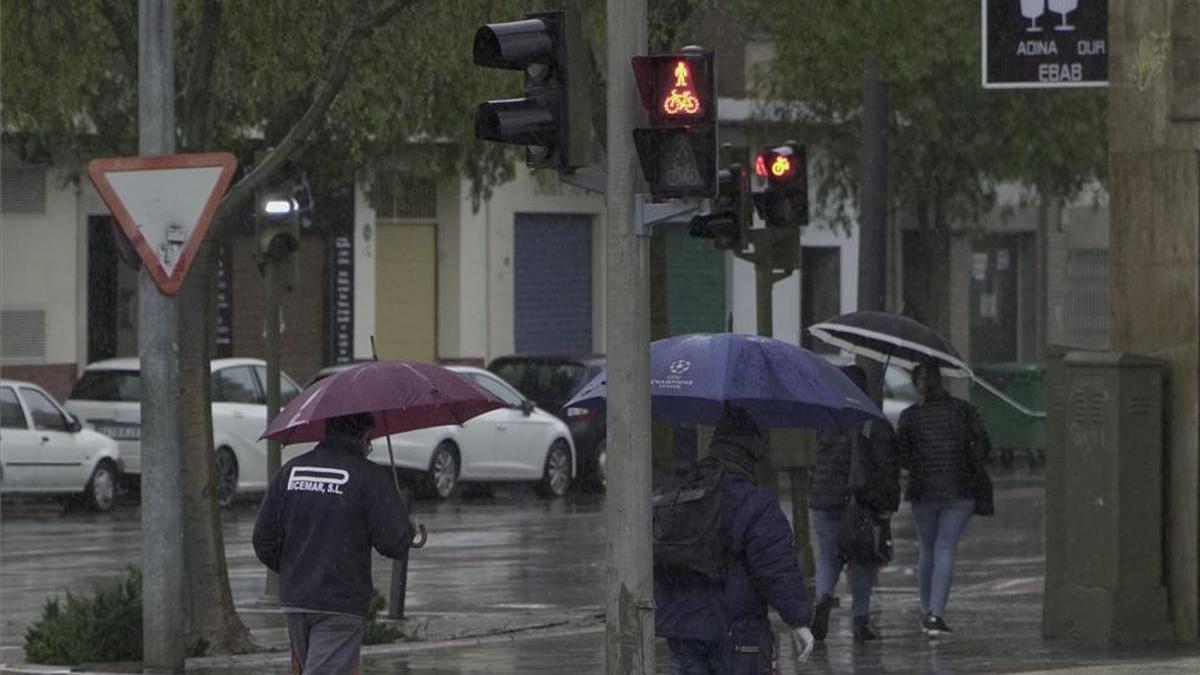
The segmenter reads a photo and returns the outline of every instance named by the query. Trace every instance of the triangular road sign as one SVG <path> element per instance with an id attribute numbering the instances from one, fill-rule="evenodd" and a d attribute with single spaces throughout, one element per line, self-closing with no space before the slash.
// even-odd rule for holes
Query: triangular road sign
<path id="1" fill-rule="evenodd" d="M 162 293 L 172 295 L 178 291 L 204 237 L 211 219 L 233 176 L 237 163 L 236 158 L 228 152 L 97 159 L 88 163 L 88 175 Z"/>

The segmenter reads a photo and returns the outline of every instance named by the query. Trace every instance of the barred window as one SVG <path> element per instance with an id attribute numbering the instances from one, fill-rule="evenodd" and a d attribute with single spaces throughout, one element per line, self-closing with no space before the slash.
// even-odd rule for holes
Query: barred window
<path id="1" fill-rule="evenodd" d="M 400 171 L 387 171 L 376 174 L 370 195 L 370 200 L 378 218 L 409 220 L 428 220 L 436 218 L 437 184 L 433 179 Z"/>
<path id="2" fill-rule="evenodd" d="M 16 214 L 44 214 L 46 209 L 46 184 L 47 174 L 45 169 L 40 167 L 4 167 L 0 172 L 0 212 Z"/>

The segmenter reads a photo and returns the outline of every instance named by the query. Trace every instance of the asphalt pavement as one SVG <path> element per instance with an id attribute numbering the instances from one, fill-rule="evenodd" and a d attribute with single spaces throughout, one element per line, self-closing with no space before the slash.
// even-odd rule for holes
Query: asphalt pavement
<path id="1" fill-rule="evenodd" d="M 431 544 L 412 556 L 404 629 L 407 641 L 365 648 L 363 673 L 415 674 L 490 673 L 600 673 L 604 671 L 603 618 L 605 551 L 603 497 L 585 495 L 550 501 L 538 499 L 527 489 L 499 490 L 494 498 L 416 504 L 417 517 L 431 528 Z M 883 639 L 865 646 L 852 643 L 847 609 L 834 609 L 830 636 L 807 663 L 796 667 L 788 640 L 782 641 L 784 673 L 983 673 L 1062 672 L 1069 673 L 1200 672 L 1200 650 L 1191 647 L 1109 648 L 1041 639 L 1040 620 L 1044 557 L 1042 540 L 1043 490 L 1040 474 L 1020 471 L 997 475 L 997 517 L 974 519 L 961 546 L 955 585 L 946 619 L 957 630 L 952 638 L 929 641 L 918 631 L 914 527 L 906 506 L 894 521 L 897 561 L 881 571 L 873 616 Z M 140 559 L 140 517 L 136 505 L 127 505 L 110 514 L 64 512 L 53 502 L 6 504 L 0 516 L 0 663 L 10 664 L 2 672 L 47 672 L 21 664 L 23 631 L 38 615 L 47 595 L 84 591 Z M 278 613 L 258 606 L 264 577 L 249 544 L 256 506 L 246 501 L 225 512 L 225 533 L 234 601 L 264 647 L 282 647 L 287 643 Z M 208 657 L 189 661 L 189 672 L 234 675 L 289 672 L 285 651 L 232 657 Z M 392 564 L 379 557 L 373 569 L 377 588 L 387 592 Z M 658 643 L 659 672 L 665 672 L 665 647 Z"/>

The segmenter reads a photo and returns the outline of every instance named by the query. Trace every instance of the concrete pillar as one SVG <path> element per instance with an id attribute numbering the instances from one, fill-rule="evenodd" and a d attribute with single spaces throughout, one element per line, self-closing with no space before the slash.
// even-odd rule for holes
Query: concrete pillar
<path id="1" fill-rule="evenodd" d="M 1109 127 L 1110 147 L 1111 237 L 1110 279 L 1113 348 L 1158 358 L 1166 362 L 1164 451 L 1166 476 L 1165 571 L 1176 640 L 1190 642 L 1200 641 L 1200 567 L 1197 562 L 1200 552 L 1200 417 L 1198 413 L 1200 327 L 1198 233 L 1200 229 L 1200 57 L 1200 0 L 1110 0 L 1110 104 Z"/>

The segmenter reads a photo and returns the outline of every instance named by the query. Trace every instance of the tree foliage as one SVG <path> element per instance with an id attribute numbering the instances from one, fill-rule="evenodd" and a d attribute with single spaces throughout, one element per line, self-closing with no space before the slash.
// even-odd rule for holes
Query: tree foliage
<path id="1" fill-rule="evenodd" d="M 755 74 L 760 92 L 770 100 L 795 102 L 776 116 L 794 125 L 797 136 L 815 149 L 818 201 L 832 220 L 846 222 L 850 205 L 856 204 L 860 176 L 862 85 L 870 63 L 890 86 L 889 189 L 894 207 L 913 210 L 923 224 L 940 227 L 956 221 L 969 220 L 992 206 L 995 186 L 999 181 L 1021 181 L 1046 198 L 1073 198 L 1087 182 L 1106 177 L 1105 90 L 983 90 L 981 83 L 981 30 L 978 3 L 959 0 L 791 0 L 739 0 L 749 25 L 758 27 L 775 44 L 774 58 Z"/>

